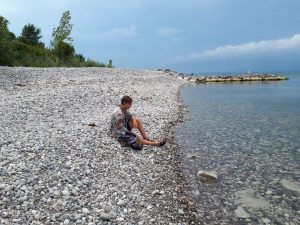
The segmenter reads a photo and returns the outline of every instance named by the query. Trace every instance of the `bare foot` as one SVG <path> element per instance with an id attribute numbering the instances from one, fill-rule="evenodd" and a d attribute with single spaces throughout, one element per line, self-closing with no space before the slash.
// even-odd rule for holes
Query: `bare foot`
<path id="1" fill-rule="evenodd" d="M 165 137 L 163 140 L 159 142 L 159 147 L 162 147 L 166 144 L 167 140 Z"/>

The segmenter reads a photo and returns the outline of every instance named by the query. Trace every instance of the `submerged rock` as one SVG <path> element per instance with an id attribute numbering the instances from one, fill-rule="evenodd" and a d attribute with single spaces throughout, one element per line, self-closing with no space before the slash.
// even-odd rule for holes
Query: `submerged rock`
<path id="1" fill-rule="evenodd" d="M 191 160 L 194 160 L 198 157 L 196 155 L 190 154 L 192 155 L 187 155 L 187 158 Z"/>
<path id="2" fill-rule="evenodd" d="M 244 210 L 245 209 L 239 206 L 235 211 L 235 215 L 239 218 L 244 218 L 242 219 L 250 218 L 250 215 Z"/>
<path id="3" fill-rule="evenodd" d="M 282 186 L 287 192 L 292 194 L 295 195 L 299 196 L 300 194 L 300 184 L 297 182 L 291 181 L 284 179 L 280 181 L 280 182 Z"/>
<path id="4" fill-rule="evenodd" d="M 216 172 L 212 171 L 204 171 L 200 170 L 199 172 L 198 170 L 197 177 L 199 178 L 201 182 L 207 183 L 214 182 L 218 180 L 218 176 L 217 176 Z"/>
<path id="5" fill-rule="evenodd" d="M 258 195 L 255 195 L 255 194 L 254 190 L 250 189 L 245 189 L 247 190 L 238 191 L 235 193 L 235 197 L 237 198 L 235 201 L 236 204 L 246 209 L 248 212 L 253 213 L 257 212 L 258 211 L 264 211 L 270 208 L 271 206 L 265 199 Z"/>

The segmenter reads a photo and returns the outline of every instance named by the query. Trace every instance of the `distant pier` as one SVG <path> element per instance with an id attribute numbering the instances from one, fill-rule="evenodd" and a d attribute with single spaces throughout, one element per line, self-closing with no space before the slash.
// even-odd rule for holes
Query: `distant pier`
<path id="1" fill-rule="evenodd" d="M 172 71 L 168 69 L 159 69 L 157 70 L 162 71 L 169 74 L 170 75 L 175 76 L 179 79 L 182 79 L 191 82 L 197 83 L 216 82 L 230 82 L 259 81 L 273 81 L 288 80 L 288 78 L 278 74 L 250 74 L 230 75 L 222 75 L 210 76 L 212 75 L 206 76 L 187 76 L 182 73 L 178 73 L 174 71 Z"/>

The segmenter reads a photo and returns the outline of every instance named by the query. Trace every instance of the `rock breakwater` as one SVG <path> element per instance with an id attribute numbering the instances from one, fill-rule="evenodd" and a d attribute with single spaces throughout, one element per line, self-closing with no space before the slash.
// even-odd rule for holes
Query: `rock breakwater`
<path id="1" fill-rule="evenodd" d="M 177 77 L 179 79 L 195 83 L 217 82 L 233 82 L 240 81 L 238 82 L 251 81 L 272 81 L 287 80 L 288 78 L 278 74 L 247 74 L 227 75 L 217 75 L 211 76 L 213 75 L 203 76 L 187 76 L 182 73 L 179 73 L 175 71 L 172 71 L 168 69 L 158 69 L 158 71 L 163 71 L 169 75 Z"/>

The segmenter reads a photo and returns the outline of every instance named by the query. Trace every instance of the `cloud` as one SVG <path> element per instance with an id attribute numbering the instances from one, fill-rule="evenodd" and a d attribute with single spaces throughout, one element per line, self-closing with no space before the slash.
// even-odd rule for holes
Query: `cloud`
<path id="1" fill-rule="evenodd" d="M 182 29 L 174 28 L 163 27 L 159 27 L 156 31 L 157 34 L 162 37 L 171 37 L 176 36 L 184 32 Z"/>
<path id="2" fill-rule="evenodd" d="M 117 38 L 130 38 L 136 36 L 137 32 L 136 30 L 136 26 L 135 26 L 131 25 L 133 26 L 127 27 L 115 28 L 101 33 L 99 36 L 99 37 L 104 39 Z"/>
<path id="3" fill-rule="evenodd" d="M 266 55 L 271 53 L 275 53 L 292 52 L 300 49 L 300 34 L 296 34 L 290 38 L 271 40 L 254 42 L 250 42 L 239 45 L 229 45 L 218 47 L 212 50 L 207 50 L 197 53 L 192 53 L 185 56 L 178 56 L 174 61 L 194 61 L 209 60 L 220 59 L 224 58 L 241 56 L 260 55 Z"/>

